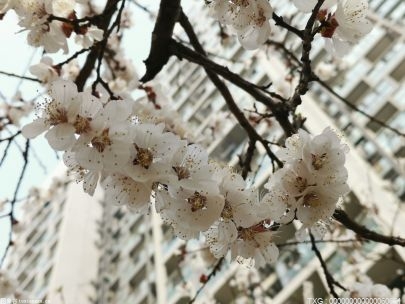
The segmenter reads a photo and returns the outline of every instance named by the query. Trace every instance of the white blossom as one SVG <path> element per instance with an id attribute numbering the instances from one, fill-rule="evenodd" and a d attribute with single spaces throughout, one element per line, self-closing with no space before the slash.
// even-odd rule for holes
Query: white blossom
<path id="1" fill-rule="evenodd" d="M 164 221 L 172 225 L 177 236 L 183 239 L 195 238 L 201 231 L 205 231 L 219 218 L 224 205 L 224 199 L 221 195 L 215 194 L 213 195 L 206 191 L 198 191 L 198 189 L 193 190 L 189 189 L 180 188 L 172 192 L 171 194 L 165 191 L 156 191 L 156 211 L 161 214 Z"/>
<path id="2" fill-rule="evenodd" d="M 343 294 L 343 297 L 358 298 L 369 298 L 374 299 L 379 298 L 392 299 L 392 302 L 386 302 L 389 303 L 400 303 L 396 302 L 392 291 L 386 286 L 382 284 L 375 284 L 370 280 L 366 280 L 363 282 L 355 282 L 351 285 L 349 290 Z"/>
<path id="3" fill-rule="evenodd" d="M 13 296 L 17 288 L 17 281 L 11 277 L 8 273 L 3 270 L 1 270 L 0 273 L 0 295 L 3 296 Z"/>
<path id="4" fill-rule="evenodd" d="M 125 171 L 127 175 L 138 181 L 160 181 L 160 176 L 170 175 L 172 168 L 170 165 L 170 160 L 178 149 L 181 143 L 180 139 L 172 133 L 163 132 L 164 126 L 163 124 L 156 125 L 152 124 L 139 124 L 132 126 L 130 132 L 130 137 L 132 142 L 130 162 L 125 167 Z"/>
<path id="5" fill-rule="evenodd" d="M 107 177 L 103 183 L 105 191 L 105 198 L 108 203 L 113 203 L 119 205 L 125 205 L 136 212 L 141 213 L 146 213 L 149 208 L 152 185 L 152 183 L 137 182 L 129 177 L 124 175 L 118 174 L 112 174 Z"/>
<path id="6" fill-rule="evenodd" d="M 22 134 L 27 138 L 34 138 L 43 132 L 47 131 L 45 136 L 52 147 L 57 150 L 65 150 L 69 148 L 74 144 L 75 140 L 74 134 L 75 130 L 73 123 L 75 119 L 77 111 L 75 102 L 78 95 L 77 88 L 75 84 L 69 81 L 57 80 L 50 85 L 49 95 L 50 99 L 40 106 L 40 117 L 33 122 L 27 125 L 22 128 Z"/>
<path id="7" fill-rule="evenodd" d="M 301 11 L 305 13 L 309 13 L 313 10 L 316 5 L 318 1 L 319 0 L 292 0 L 293 4 Z M 326 9 L 336 4 L 337 0 L 327 0 L 322 4 L 321 9 Z"/>
<path id="8" fill-rule="evenodd" d="M 372 30 L 372 26 L 371 22 L 367 20 L 368 6 L 368 0 L 342 0 L 338 2 L 337 9 L 335 13 L 335 17 L 338 24 L 334 36 L 341 40 L 346 41 L 350 43 L 357 43 L 358 41 Z"/>
<path id="9" fill-rule="evenodd" d="M 326 221 L 333 213 L 341 197 L 350 191 L 347 183 L 347 171 L 344 165 L 347 148 L 330 128 L 326 128 L 320 135 L 312 137 L 303 130 L 286 140 L 286 148 L 281 149 L 277 154 L 286 163 L 285 167 L 276 172 L 265 186 L 269 191 L 263 198 L 264 209 L 268 212 L 270 218 L 283 223 L 293 220 L 295 216 L 307 227 L 313 226 L 320 220 Z"/>
<path id="10" fill-rule="evenodd" d="M 88 48 L 92 46 L 96 41 L 101 41 L 103 38 L 104 31 L 92 25 L 86 28 L 85 33 L 81 34 L 77 34 L 75 37 L 75 42 L 80 45 L 84 48 Z"/>
<path id="11" fill-rule="evenodd" d="M 47 56 L 43 56 L 45 57 L 42 57 L 40 63 L 31 66 L 29 70 L 31 74 L 35 75 L 41 82 L 46 84 L 55 81 L 59 77 L 58 72 L 53 65 L 53 59 Z"/>
<path id="12" fill-rule="evenodd" d="M 212 15 L 220 21 L 220 22 L 230 26 L 236 33 L 240 42 L 244 48 L 251 50 L 258 48 L 263 44 L 270 35 L 271 30 L 269 20 L 272 16 L 273 10 L 270 4 L 267 0 L 239 0 L 229 1 L 215 0 L 210 3 L 209 7 Z"/>
<path id="13" fill-rule="evenodd" d="M 261 225 L 257 225 L 249 228 L 240 228 L 238 231 L 238 237 L 236 241 L 231 244 L 231 258 L 236 260 L 241 263 L 250 266 L 254 266 L 258 268 L 262 267 L 268 263 L 275 263 L 278 257 L 279 252 L 277 246 L 273 242 L 274 232 L 268 231 Z"/>

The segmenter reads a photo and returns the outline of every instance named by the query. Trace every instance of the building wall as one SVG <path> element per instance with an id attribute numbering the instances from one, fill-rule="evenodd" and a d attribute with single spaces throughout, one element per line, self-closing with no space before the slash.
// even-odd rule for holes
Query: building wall
<path id="1" fill-rule="evenodd" d="M 95 297 L 94 281 L 97 277 L 99 251 L 96 247 L 96 242 L 98 238 L 96 222 L 101 218 L 101 207 L 98 201 L 103 196 L 101 191 L 96 192 L 93 198 L 82 192 L 81 185 L 71 183 L 63 187 L 47 190 L 42 190 L 41 199 L 26 203 L 26 211 L 23 217 L 24 228 L 16 241 L 16 245 L 11 249 L 7 263 L 9 271 L 18 281 L 19 288 L 24 292 L 25 296 L 31 299 L 48 299 L 53 303 L 91 303 L 90 299 Z M 53 177 L 60 177 L 66 173 L 60 170 Z M 62 177 L 61 182 L 65 182 Z M 47 189 L 48 185 L 43 188 Z"/>

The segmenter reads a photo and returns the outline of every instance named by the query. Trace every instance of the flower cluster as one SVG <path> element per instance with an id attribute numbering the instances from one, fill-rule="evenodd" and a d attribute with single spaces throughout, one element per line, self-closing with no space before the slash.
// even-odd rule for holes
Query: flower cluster
<path id="1" fill-rule="evenodd" d="M 345 55 L 351 46 L 359 42 L 359 40 L 372 30 L 372 26 L 371 22 L 367 20 L 368 6 L 368 0 L 329 0 L 324 2 L 318 14 L 317 19 L 320 23 L 320 33 L 322 37 L 326 38 L 326 46 L 329 51 L 339 56 Z M 305 1 L 293 0 L 294 5 L 300 10 L 304 12 L 310 12 L 316 4 L 317 0 Z"/>
<path id="2" fill-rule="evenodd" d="M 368 4 L 368 0 L 326 0 L 321 7 L 317 16 L 318 26 L 319 32 L 323 38 L 327 38 L 327 49 L 340 56 L 344 55 L 350 46 L 356 43 L 364 36 L 370 32 L 372 28 L 371 23 L 367 20 Z M 230 26 L 236 33 L 241 44 L 247 49 L 255 49 L 259 47 L 269 38 L 271 31 L 269 20 L 272 18 L 273 10 L 268 0 L 212 0 L 209 5 L 212 15 L 222 23 Z M 305 13 L 311 13 L 317 3 L 317 0 L 291 0 L 297 9 Z"/>
<path id="3" fill-rule="evenodd" d="M 27 116 L 32 112 L 33 106 L 31 102 L 22 99 L 20 92 L 17 92 L 15 96 L 13 96 L 11 102 L 1 101 L 0 104 L 0 131 L 2 131 L 6 126 L 11 125 L 18 127 L 20 126 L 20 121 L 23 117 Z"/>
<path id="4" fill-rule="evenodd" d="M 31 46 L 38 47 L 44 47 L 45 52 L 54 53 L 62 49 L 66 54 L 68 50 L 67 38 L 71 36 L 73 31 L 76 35 L 76 42 L 81 43 L 84 47 L 88 47 L 92 45 L 94 41 L 100 41 L 103 37 L 103 31 L 90 24 L 85 24 L 81 25 L 74 23 L 77 19 L 75 12 L 76 0 L 28 0 L 24 1 L 10 0 L 2 0 L 0 3 L 0 14 L 4 14 L 9 10 L 13 9 L 19 17 L 19 25 L 24 29 L 29 31 L 28 36 L 28 42 Z"/>
<path id="5" fill-rule="evenodd" d="M 222 23 L 230 26 L 236 33 L 240 42 L 244 48 L 251 50 L 257 48 L 267 40 L 271 31 L 269 20 L 272 16 L 273 10 L 270 4 L 267 0 L 234 0 L 230 1 L 214 0 L 209 5 L 213 16 L 219 20 Z"/>
<path id="6" fill-rule="evenodd" d="M 66 165 L 79 181 L 83 181 L 84 191 L 92 195 L 100 182 L 104 188 L 107 201 L 121 205 L 125 205 L 137 212 L 147 212 L 153 205 L 164 221 L 172 226 L 177 236 L 183 239 L 197 238 L 202 231 L 214 256 L 218 258 L 230 251 L 233 258 L 260 266 L 277 260 L 278 250 L 273 242 L 274 238 L 273 226 L 275 222 L 285 223 L 296 217 L 308 227 L 331 216 L 339 197 L 348 191 L 346 183 L 347 174 L 344 168 L 344 148 L 335 134 L 329 128 L 315 138 L 303 131 L 287 140 L 287 148 L 281 150 L 278 156 L 286 162 L 286 167 L 274 174 L 267 185 L 269 192 L 260 200 L 257 189 L 249 188 L 240 175 L 227 168 L 209 160 L 207 150 L 198 144 L 191 144 L 177 134 L 167 119 L 156 120 L 160 110 L 146 111 L 145 101 L 121 100 L 109 100 L 97 97 L 88 92 L 78 92 L 74 82 L 59 80 L 50 85 L 49 99 L 40 106 L 40 118 L 22 128 L 22 134 L 31 139 L 44 132 L 51 147 L 59 151 L 66 151 L 63 158 Z"/>
<path id="7" fill-rule="evenodd" d="M 18 286 L 17 282 L 13 277 L 12 279 L 11 275 L 3 270 L 1 270 L 0 273 L 0 295 L 4 297 L 7 296 L 13 296 L 18 295 L 19 292 L 16 292 Z"/>
<path id="8" fill-rule="evenodd" d="M 302 130 L 286 140 L 286 148 L 281 149 L 278 153 L 279 158 L 285 162 L 285 166 L 272 175 L 269 181 L 265 186 L 269 192 L 264 196 L 263 200 L 276 221 L 283 223 L 290 222 L 295 218 L 301 221 L 305 228 L 313 226 L 319 221 L 325 221 L 332 216 L 337 203 L 349 190 L 347 183 L 347 171 L 344 165 L 347 148 L 330 128 L 326 128 L 321 135 L 311 137 L 306 131 Z"/>
<path id="9" fill-rule="evenodd" d="M 364 282 L 354 282 L 351 286 L 350 291 L 346 291 L 341 297 L 354 298 L 368 298 L 374 299 L 379 298 L 386 299 L 389 301 L 386 303 L 400 303 L 396 301 L 393 293 L 388 287 L 382 284 L 374 284 L 371 280 L 367 278 Z"/>

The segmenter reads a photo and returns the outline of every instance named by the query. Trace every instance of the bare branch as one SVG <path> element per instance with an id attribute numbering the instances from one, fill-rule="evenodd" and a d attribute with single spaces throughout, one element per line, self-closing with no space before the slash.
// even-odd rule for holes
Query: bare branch
<path id="1" fill-rule="evenodd" d="M 324 0 L 318 0 L 318 1 L 312 12 L 310 17 L 307 22 L 306 26 L 303 32 L 302 41 L 303 42 L 302 47 L 301 63 L 302 69 L 300 75 L 300 79 L 294 93 L 289 102 L 292 108 L 295 109 L 302 102 L 300 96 L 305 95 L 309 88 L 309 82 L 313 81 L 312 76 L 312 70 L 311 66 L 310 53 L 312 46 L 312 42 L 316 32 L 313 32 L 313 28 L 316 18 Z"/>
<path id="2" fill-rule="evenodd" d="M 244 90 L 252 96 L 258 101 L 266 105 L 272 112 L 275 118 L 279 123 L 288 137 L 295 133 L 296 131 L 288 118 L 289 114 L 289 108 L 286 104 L 274 102 L 263 89 L 255 85 L 232 72 L 226 67 L 220 65 L 214 62 L 205 56 L 196 52 L 177 42 L 172 40 L 170 44 L 170 48 L 173 54 L 181 58 L 185 58 L 189 61 L 200 65 L 223 77 Z"/>
<path id="3" fill-rule="evenodd" d="M 370 230 L 364 226 L 361 225 L 352 220 L 343 210 L 335 210 L 333 217 L 347 228 L 353 231 L 357 234 L 362 238 L 385 244 L 392 246 L 395 245 L 399 245 L 405 248 L 405 239 L 403 238 L 391 236 L 385 236 Z"/>
<path id="4" fill-rule="evenodd" d="M 41 81 L 39 79 L 25 76 L 17 75 L 15 74 L 2 71 L 0 71 L 0 74 L 5 75 L 11 77 L 19 78 L 20 79 L 27 80 L 35 82 L 41 83 Z"/>
<path id="5" fill-rule="evenodd" d="M 204 67 L 207 74 L 210 79 L 214 84 L 222 95 L 225 100 L 227 104 L 229 109 L 236 118 L 242 127 L 244 128 L 248 135 L 250 140 L 250 148 L 247 155 L 248 165 L 249 165 L 252 158 L 255 146 L 255 142 L 258 141 L 262 143 L 268 154 L 270 158 L 276 162 L 279 167 L 283 167 L 283 164 L 276 156 L 271 150 L 268 144 L 256 131 L 249 122 L 234 100 L 228 88 L 222 80 L 212 71 L 208 68 Z M 181 12 L 180 23 L 185 30 L 189 38 L 191 43 L 198 53 L 199 53 L 203 56 L 207 55 L 206 54 L 195 33 L 192 26 L 187 17 L 183 12 Z M 247 172 L 244 173 L 247 175 Z"/>
<path id="6" fill-rule="evenodd" d="M 97 60 L 100 52 L 102 52 L 102 48 L 99 47 L 103 41 L 108 39 L 108 36 L 105 36 L 103 40 L 95 45 L 92 49 L 88 55 L 84 64 L 80 72 L 75 81 L 79 91 L 82 91 L 88 78 L 89 78 L 93 70 Z M 100 16 L 104 16 L 96 21 L 98 21 L 96 25 L 106 33 L 107 30 L 113 15 L 117 8 L 117 5 L 120 0 L 108 0 L 103 12 Z"/>
<path id="7" fill-rule="evenodd" d="M 346 290 L 347 289 L 340 284 L 340 283 L 335 280 L 329 271 L 326 264 L 319 250 L 316 245 L 315 239 L 311 232 L 309 234 L 312 245 L 312 249 L 315 253 L 320 263 L 325 275 L 328 286 L 333 297 L 337 298 L 339 297 L 336 292 L 333 286 L 337 286 L 344 290 Z"/>
<path id="8" fill-rule="evenodd" d="M 320 79 L 315 75 L 313 75 L 313 79 L 321 85 L 329 92 L 345 104 L 350 108 L 370 119 L 370 120 L 391 131 L 400 136 L 405 137 L 405 133 L 403 133 L 380 120 L 362 110 L 345 98 L 341 96 L 332 88 L 325 82 Z"/>
<path id="9" fill-rule="evenodd" d="M 171 55 L 169 47 L 173 32 L 174 26 L 177 21 L 181 11 L 180 4 L 180 0 L 161 0 L 158 14 L 154 29 L 152 33 L 151 48 L 148 58 L 144 62 L 146 66 L 146 74 L 139 80 L 142 82 L 146 82 L 153 79 L 161 70 L 168 61 Z"/>
<path id="10" fill-rule="evenodd" d="M 9 240 L 6 248 L 0 261 L 0 268 L 1 268 L 7 255 L 9 248 L 13 245 L 12 234 L 13 226 L 17 223 L 14 217 L 14 211 L 15 204 L 17 201 L 17 196 L 19 192 L 27 167 L 28 163 L 28 154 L 30 147 L 30 142 L 27 138 L 24 151 L 22 151 L 22 155 L 24 162 L 15 190 L 13 196 L 13 198 L 10 203 L 11 207 L 10 211 L 8 215 L 10 219 L 10 225 Z"/>
<path id="11" fill-rule="evenodd" d="M 210 273 L 206 276 L 206 278 L 205 282 L 201 283 L 203 284 L 197 291 L 195 295 L 189 302 L 189 304 L 195 303 L 196 299 L 201 292 L 205 286 L 206 284 L 220 269 L 224 260 L 224 259 L 222 256 L 217 262 Z"/>
<path id="12" fill-rule="evenodd" d="M 303 39 L 304 37 L 304 31 L 298 29 L 285 22 L 283 17 L 276 14 L 273 11 L 272 18 L 275 22 L 275 24 L 279 26 L 284 28 L 290 32 L 294 33 L 296 35 L 300 38 Z"/>

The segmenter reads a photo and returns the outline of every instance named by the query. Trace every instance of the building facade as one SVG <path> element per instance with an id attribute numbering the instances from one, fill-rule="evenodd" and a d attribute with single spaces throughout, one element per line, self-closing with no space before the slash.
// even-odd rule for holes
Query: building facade
<path id="1" fill-rule="evenodd" d="M 404 163 L 400 161 L 404 154 L 404 139 L 384 128 L 351 109 L 319 84 L 314 84 L 311 93 L 304 97 L 299 112 L 308 119 L 305 126 L 310 132 L 319 133 L 328 125 L 344 131 L 351 149 L 348 157 L 349 183 L 353 190 L 343 206 L 356 220 L 378 231 L 397 235 L 404 230 L 404 210 L 405 192 Z M 118 217 L 117 212 L 124 218 L 125 226 L 117 225 L 120 237 L 114 240 L 115 231 L 104 235 L 115 243 L 110 245 L 119 251 L 104 256 L 107 265 L 120 269 L 120 264 L 128 275 L 121 277 L 122 272 L 102 284 L 107 291 L 103 295 L 104 303 L 188 303 L 200 285 L 198 275 L 210 273 L 209 266 L 198 268 L 193 263 L 204 263 L 200 254 L 195 254 L 195 260 L 187 265 L 184 261 L 184 242 L 174 239 L 170 229 L 161 223 L 155 214 L 147 216 L 135 216 L 112 209 L 105 219 Z M 369 114 L 403 132 L 405 128 L 404 103 L 405 55 L 404 51 L 405 35 L 404 27 L 405 5 L 402 0 L 386 1 L 375 0 L 370 2 L 372 10 L 370 17 L 375 23 L 374 31 L 359 43 L 345 58 L 345 67 L 327 82 L 344 98 Z M 174 107 L 180 112 L 196 139 L 207 146 L 212 159 L 238 166 L 238 156 L 246 147 L 247 139 L 244 131 L 231 116 L 222 97 L 201 68 L 184 60 L 171 59 L 160 78 L 167 82 Z M 325 297 L 329 290 L 322 270 L 309 244 L 302 244 L 282 249 L 277 264 L 260 270 L 261 288 L 272 303 L 288 304 L 305 303 L 307 297 Z M 231 66 L 232 71 L 259 85 L 266 85 L 271 82 L 278 91 L 287 93 L 291 88 L 280 85 L 287 76 L 284 58 L 272 53 L 271 48 L 253 52 L 245 51 L 235 39 L 227 39 L 226 46 L 219 44 L 220 29 L 216 21 L 209 17 L 206 10 L 197 4 L 190 16 L 190 20 L 204 20 L 204 24 L 196 24 L 195 29 L 203 44 L 213 60 L 226 66 Z M 355 254 L 336 243 L 326 243 L 318 245 L 328 265 L 337 280 L 356 276 L 359 271 L 368 276 L 376 283 L 383 283 L 403 294 L 405 283 L 404 273 L 396 270 L 404 268 L 405 254 L 404 249 L 372 243 L 362 243 Z M 231 283 L 240 266 L 236 263 L 226 263 L 210 281 L 197 298 L 196 303 L 234 303 L 237 297 L 237 290 Z M 262 151 L 255 156 L 253 168 L 259 170 L 256 176 L 250 178 L 251 183 L 260 188 L 271 172 L 271 164 Z M 271 122 L 258 125 L 258 131 L 272 142 L 279 140 L 282 134 L 276 123 Z M 241 109 L 252 109 L 252 98 L 228 83 L 234 97 Z M 322 42 L 318 41 L 314 45 L 311 55 L 314 66 L 329 60 Z M 282 244 L 294 238 L 297 227 L 291 225 L 280 231 L 277 242 Z M 293 17 L 295 8 L 279 0 L 275 6 L 280 15 L 287 11 Z M 300 51 L 300 44 L 291 37 L 287 37 L 286 44 L 291 46 L 297 55 Z M 186 36 L 179 31 L 178 35 L 186 41 Z M 139 229 L 134 227 L 141 227 L 135 237 L 130 235 Z M 337 239 L 342 239 L 342 235 L 333 235 Z M 102 272 L 108 277 L 111 271 Z"/>
<path id="2" fill-rule="evenodd" d="M 65 171 L 60 169 L 53 179 L 53 183 L 49 183 L 41 190 L 36 191 L 35 195 L 30 194 L 30 200 L 25 203 L 21 232 L 17 234 L 6 260 L 7 271 L 17 282 L 17 288 L 21 293 L 21 299 L 30 300 L 48 299 L 50 303 L 89 303 L 96 298 L 96 290 L 94 285 L 97 279 L 98 263 L 100 252 L 96 245 L 99 240 L 98 229 L 98 224 L 102 214 L 101 206 L 99 202 L 102 198 L 102 193 L 98 191 L 92 198 L 82 191 L 81 186 L 75 183 L 67 182 Z"/>

